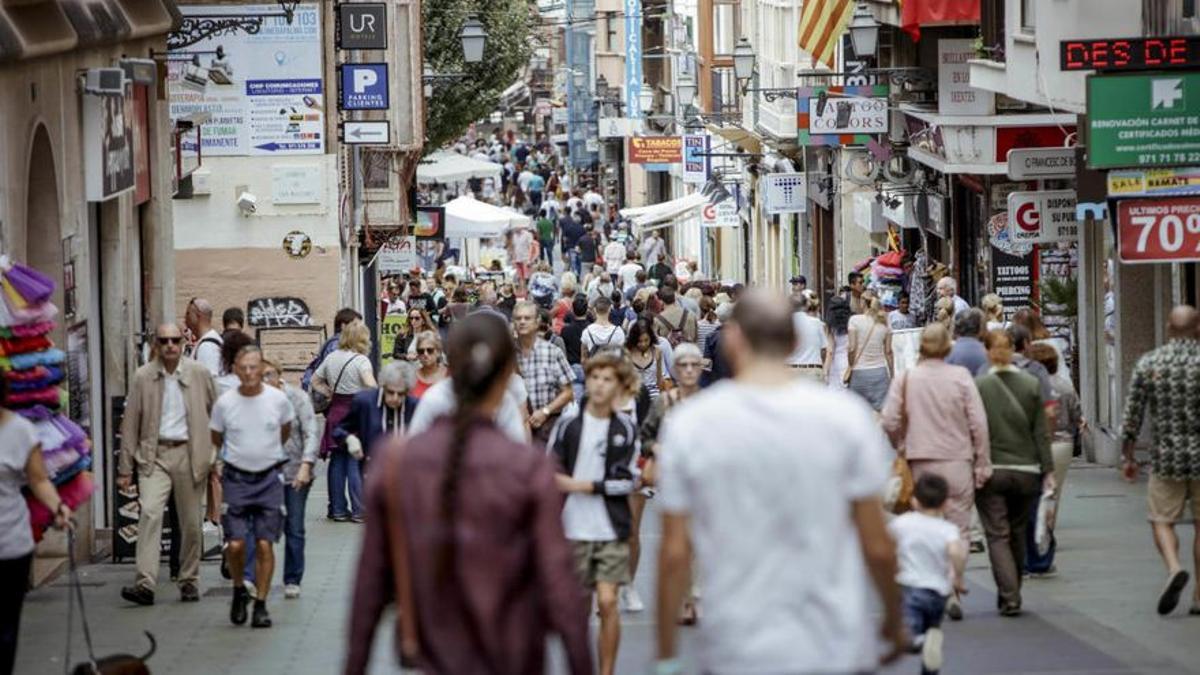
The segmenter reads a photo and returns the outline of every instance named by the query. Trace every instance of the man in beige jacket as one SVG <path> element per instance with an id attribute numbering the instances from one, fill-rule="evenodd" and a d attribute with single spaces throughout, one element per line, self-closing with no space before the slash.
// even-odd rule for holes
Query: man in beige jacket
<path id="1" fill-rule="evenodd" d="M 204 489 L 215 455 L 208 429 L 211 409 L 216 397 L 212 376 L 204 366 L 194 360 L 182 357 L 183 335 L 177 325 L 163 324 L 156 331 L 157 357 L 137 370 L 127 396 L 118 468 L 117 486 L 123 490 L 133 485 L 135 467 L 141 507 L 136 552 L 137 577 L 134 586 L 122 588 L 121 594 L 124 599 L 140 605 L 153 605 L 159 567 L 164 508 L 172 492 L 182 533 L 179 581 L 181 601 L 192 602 L 200 599 L 197 584 L 202 544 L 201 523 Z"/>

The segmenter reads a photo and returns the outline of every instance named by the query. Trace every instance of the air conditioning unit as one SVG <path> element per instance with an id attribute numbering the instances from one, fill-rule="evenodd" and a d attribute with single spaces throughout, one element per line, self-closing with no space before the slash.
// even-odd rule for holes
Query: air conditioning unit
<path id="1" fill-rule="evenodd" d="M 123 95 L 125 88 L 125 74 L 123 68 L 93 68 L 86 71 L 84 87 L 85 93 L 102 96 L 117 95 Z"/>

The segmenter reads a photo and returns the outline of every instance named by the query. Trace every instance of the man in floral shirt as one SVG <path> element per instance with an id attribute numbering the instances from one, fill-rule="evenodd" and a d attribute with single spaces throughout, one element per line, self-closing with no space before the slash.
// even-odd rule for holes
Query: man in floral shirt
<path id="1" fill-rule="evenodd" d="M 1156 543 L 1168 571 L 1168 578 L 1156 609 L 1160 615 L 1168 614 L 1176 607 L 1190 576 L 1181 567 L 1178 552 L 1179 542 L 1174 530 L 1175 523 L 1182 517 L 1187 501 L 1191 498 L 1194 523 L 1200 536 L 1200 342 L 1197 338 L 1198 312 L 1190 306 L 1178 306 L 1171 311 L 1168 321 L 1168 342 L 1141 357 L 1133 371 L 1124 415 L 1122 472 L 1128 482 L 1136 479 L 1138 471 L 1134 458 L 1134 446 L 1139 436 L 1147 406 L 1150 412 L 1152 468 L 1148 488 L 1148 509 Z M 1200 589 L 1196 591 L 1189 613 L 1200 614 Z M 1195 564 L 1200 570 L 1200 549 L 1196 549 Z"/>

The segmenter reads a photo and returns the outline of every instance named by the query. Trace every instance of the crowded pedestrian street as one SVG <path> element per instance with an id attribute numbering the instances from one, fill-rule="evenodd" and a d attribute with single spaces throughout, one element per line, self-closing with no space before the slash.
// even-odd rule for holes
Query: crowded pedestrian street
<path id="1" fill-rule="evenodd" d="M 969 593 L 965 604 L 966 620 L 949 628 L 944 672 L 972 674 L 1163 674 L 1196 672 L 1193 620 L 1183 615 L 1161 619 L 1152 615 L 1152 600 L 1158 589 L 1159 562 L 1146 545 L 1146 532 L 1135 508 L 1144 498 L 1144 488 L 1123 484 L 1111 469 L 1081 463 L 1073 467 L 1072 483 L 1065 498 L 1061 537 L 1074 543 L 1060 550 L 1059 576 L 1030 582 L 1029 614 L 1016 623 L 988 611 L 993 587 L 984 557 L 975 554 L 968 566 Z M 247 634 L 228 624 L 226 606 L 229 596 L 214 560 L 202 564 L 203 600 L 187 607 L 173 601 L 147 610 L 114 604 L 111 597 L 128 573 L 123 566 L 91 566 L 81 578 L 98 653 L 137 652 L 145 646 L 142 630 L 152 630 L 158 642 L 154 673 L 181 675 L 218 672 L 273 673 L 338 673 L 344 657 L 343 635 L 348 609 L 346 590 L 352 583 L 361 528 L 309 516 L 309 538 L 322 544 L 311 547 L 304 597 L 287 603 L 271 634 Z M 16 672 L 49 673 L 62 671 L 63 647 L 61 624 L 67 608 L 67 587 L 56 582 L 28 595 Z M 625 614 L 618 673 L 648 673 L 654 661 L 654 622 L 650 613 Z M 390 623 L 381 628 L 372 673 L 394 672 L 386 653 L 390 648 Z M 649 547 L 637 584 L 644 598 L 653 596 L 654 546 Z M 648 543 L 658 540 L 657 519 L 649 512 L 642 536 Z M 560 657 L 552 646 L 549 673 L 566 673 Z M 906 673 L 916 667 L 904 659 L 881 672 Z M 697 638 L 684 632 L 684 653 L 689 653 Z M 320 500 L 325 487 L 319 480 L 311 497 Z M 276 591 L 282 592 L 281 579 L 275 579 Z"/>
<path id="2" fill-rule="evenodd" d="M 553 675 L 1200 674 L 1200 12 L 1185 0 L 12 0 L 0 7 L 0 451 L 0 675 L 297 674 Z"/>

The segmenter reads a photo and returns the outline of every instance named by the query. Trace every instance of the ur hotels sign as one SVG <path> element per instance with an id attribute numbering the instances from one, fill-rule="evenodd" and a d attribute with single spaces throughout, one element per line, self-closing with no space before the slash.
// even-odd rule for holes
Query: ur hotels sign
<path id="1" fill-rule="evenodd" d="M 1097 169 L 1192 165 L 1200 164 L 1200 73 L 1194 72 L 1124 75 L 1095 75 L 1088 78 L 1088 168 Z"/>
<path id="2" fill-rule="evenodd" d="M 389 109 L 388 67 L 386 63 L 342 64 L 340 78 L 341 110 L 385 110 Z"/>
<path id="3" fill-rule="evenodd" d="M 344 3 L 338 6 L 337 45 L 339 49 L 354 50 L 383 50 L 387 48 L 386 3 Z"/>

